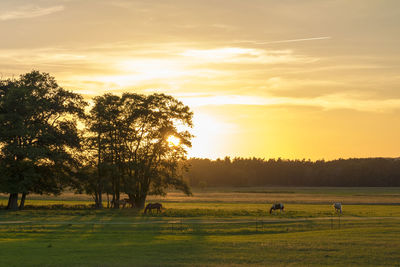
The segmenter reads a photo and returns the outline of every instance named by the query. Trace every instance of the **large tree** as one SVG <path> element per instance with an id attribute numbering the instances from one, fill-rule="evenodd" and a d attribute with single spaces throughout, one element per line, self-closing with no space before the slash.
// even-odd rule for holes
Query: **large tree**
<path id="1" fill-rule="evenodd" d="M 13 210 L 18 209 L 18 194 L 22 192 L 21 208 L 27 194 L 32 192 L 41 194 L 46 193 L 56 194 L 61 192 L 64 186 L 69 184 L 73 171 L 77 169 L 77 162 L 73 153 L 81 146 L 77 128 L 77 118 L 83 118 L 86 103 L 80 95 L 63 89 L 56 82 L 49 74 L 33 71 L 19 77 L 19 79 L 0 80 L 0 146 L 1 152 L 0 171 L 0 192 L 10 193 L 8 208 Z"/>
<path id="2" fill-rule="evenodd" d="M 121 97 L 109 94 L 94 98 L 94 105 L 90 113 L 89 126 L 91 133 L 92 150 L 95 154 L 97 159 L 97 183 L 92 184 L 92 189 L 98 188 L 96 194 L 98 195 L 95 199 L 101 199 L 101 191 L 105 180 L 110 179 L 112 185 L 114 207 L 118 208 L 121 191 L 126 193 L 137 208 L 143 208 L 146 198 L 150 194 L 164 195 L 167 188 L 174 187 L 190 195 L 190 190 L 182 175 L 182 163 L 186 158 L 187 148 L 191 146 L 190 140 L 192 136 L 188 130 L 192 125 L 192 113 L 187 106 L 174 98 L 163 94 L 142 95 L 125 93 Z M 171 138 L 175 138 L 176 142 L 171 142 Z M 97 206 L 102 206 L 99 202 Z"/>
<path id="3" fill-rule="evenodd" d="M 124 191 L 128 194 L 131 201 L 133 201 L 138 208 L 143 208 L 148 194 L 164 195 L 167 188 L 172 187 L 181 190 L 187 194 L 191 194 L 189 187 L 183 178 L 180 168 L 186 158 L 187 148 L 191 146 L 191 141 L 192 135 L 188 130 L 192 125 L 192 118 L 193 114 L 188 107 L 181 102 L 171 96 L 160 94 L 153 94 L 148 96 L 135 94 L 124 94 L 121 99 L 123 108 L 122 113 L 123 120 L 121 130 L 122 132 L 121 137 L 124 143 L 124 160 L 126 164 L 124 179 Z"/>

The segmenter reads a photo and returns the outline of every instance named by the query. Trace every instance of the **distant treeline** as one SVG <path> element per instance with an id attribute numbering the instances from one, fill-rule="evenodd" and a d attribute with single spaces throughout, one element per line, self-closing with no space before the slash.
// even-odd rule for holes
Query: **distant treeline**
<path id="1" fill-rule="evenodd" d="M 188 174 L 188 178 L 191 186 L 198 187 L 244 186 L 348 186 L 352 187 L 373 186 L 400 186 L 400 159 L 394 158 L 372 158 L 350 159 L 341 159 L 329 161 L 320 160 L 316 161 L 304 160 L 294 160 L 272 159 L 267 160 L 256 158 L 237 158 L 231 159 L 227 157 L 223 159 L 212 160 L 195 158 L 188 160 L 191 166 Z"/>

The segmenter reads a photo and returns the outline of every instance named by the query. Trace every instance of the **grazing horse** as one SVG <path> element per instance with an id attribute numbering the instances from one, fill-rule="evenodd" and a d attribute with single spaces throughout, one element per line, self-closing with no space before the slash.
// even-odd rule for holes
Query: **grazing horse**
<path id="1" fill-rule="evenodd" d="M 271 214 L 273 210 L 278 210 L 278 209 L 282 212 L 284 209 L 284 205 L 281 203 L 275 203 L 277 204 L 273 204 L 270 209 L 269 213 Z"/>
<path id="2" fill-rule="evenodd" d="M 334 203 L 333 206 L 334 207 L 336 212 L 338 212 L 342 213 L 342 204 L 338 202 L 336 203 Z"/>
<path id="3" fill-rule="evenodd" d="M 163 208 L 162 205 L 163 204 L 157 203 L 151 203 L 147 204 L 147 205 L 144 211 L 144 214 L 148 213 L 146 212 L 148 211 L 152 212 L 153 209 L 157 209 L 157 213 L 160 213 L 162 208 Z"/>

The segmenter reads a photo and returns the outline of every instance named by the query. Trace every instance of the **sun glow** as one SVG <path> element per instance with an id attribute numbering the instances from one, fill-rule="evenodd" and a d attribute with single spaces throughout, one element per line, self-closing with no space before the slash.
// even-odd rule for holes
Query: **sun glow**
<path id="1" fill-rule="evenodd" d="M 172 135 L 168 137 L 167 140 L 167 141 L 169 145 L 169 146 L 173 147 L 171 146 L 179 146 L 181 140 L 179 138 Z"/>

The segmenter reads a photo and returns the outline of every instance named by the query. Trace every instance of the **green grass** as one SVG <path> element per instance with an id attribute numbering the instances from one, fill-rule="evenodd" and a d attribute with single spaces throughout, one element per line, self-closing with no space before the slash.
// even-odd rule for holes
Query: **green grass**
<path id="1" fill-rule="evenodd" d="M 231 190 L 206 192 L 208 200 L 186 202 L 182 199 L 169 198 L 162 202 L 166 208 L 162 214 L 143 215 L 142 212 L 130 209 L 116 210 L 96 210 L 87 208 L 91 203 L 89 198 L 65 196 L 60 200 L 48 197 L 33 196 L 27 200 L 28 210 L 10 212 L 0 209 L 0 266 L 236 266 L 285 266 L 289 265 L 326 266 L 397 266 L 400 262 L 400 205 L 393 205 L 391 201 L 397 198 L 398 189 L 338 189 L 337 196 L 331 188 L 327 196 L 336 199 L 344 195 L 353 198 L 356 194 L 371 196 L 372 204 L 344 204 L 341 218 L 334 216 L 332 204 L 315 201 L 315 195 L 322 195 L 321 191 L 329 189 L 285 189 L 280 188 L 270 193 L 279 197 L 302 200 L 297 203 L 285 203 L 285 213 L 267 214 L 270 204 L 263 201 L 248 202 L 250 198 L 255 200 L 260 193 L 236 193 Z M 240 201 L 229 201 L 236 194 L 250 194 Z M 389 194 L 386 205 L 376 204 L 375 200 L 383 197 Z"/>
<path id="2" fill-rule="evenodd" d="M 311 221 L 302 222 L 265 224 L 263 229 L 256 230 L 254 223 L 230 224 L 194 224 L 183 222 L 182 226 L 177 223 L 172 231 L 169 223 L 145 225 L 123 224 L 44 224 L 0 225 L 1 266 L 137 266 L 160 266 L 249 265 L 371 265 L 396 265 L 399 261 L 400 241 L 400 226 L 397 220 L 356 222 L 344 222 L 339 230 L 336 222 L 332 231 L 329 222 Z M 121 219 L 112 217 L 111 221 Z"/>
<path id="3" fill-rule="evenodd" d="M 72 205 L 60 206 L 48 206 L 54 209 L 43 209 L 39 207 L 29 207 L 23 211 L 12 212 L 0 211 L 0 221 L 11 220 L 43 220 L 43 218 L 59 218 L 63 219 L 66 215 L 75 218 L 81 217 L 86 219 L 91 218 L 118 217 L 122 220 L 136 218 L 147 218 L 151 217 L 164 218 L 197 218 L 201 217 L 220 218 L 260 218 L 258 217 L 287 219 L 298 218 L 314 218 L 330 216 L 335 213 L 332 205 L 312 204 L 286 204 L 284 212 L 275 211 L 271 216 L 269 212 L 270 205 L 264 204 L 232 203 L 164 203 L 164 209 L 162 214 L 143 215 L 142 212 L 132 209 L 127 208 L 119 210 L 107 209 L 99 210 L 91 209 L 87 206 L 79 206 L 79 209 L 74 209 Z M 343 205 L 343 216 L 360 217 L 400 217 L 400 205 Z"/>

